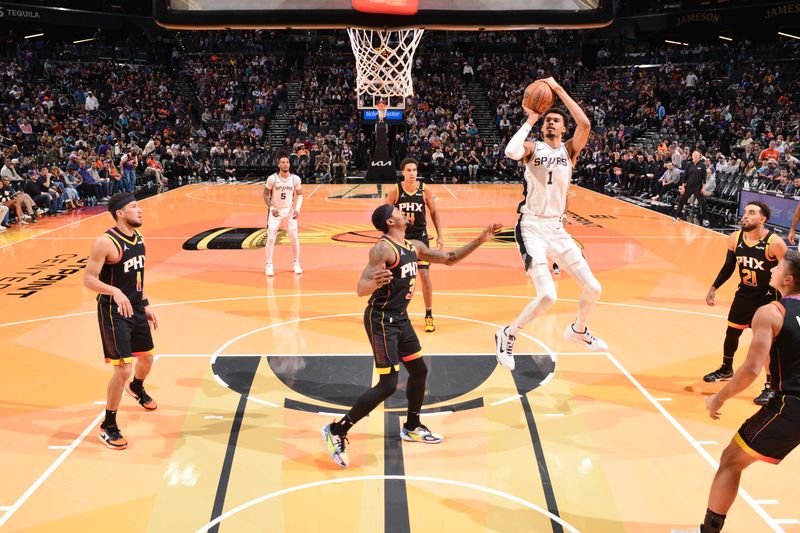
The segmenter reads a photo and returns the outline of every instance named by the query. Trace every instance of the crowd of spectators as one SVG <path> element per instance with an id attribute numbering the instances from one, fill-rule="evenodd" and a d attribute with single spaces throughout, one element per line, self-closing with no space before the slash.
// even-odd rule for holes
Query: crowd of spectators
<path id="1" fill-rule="evenodd" d="M 196 179 L 234 179 L 242 168 L 254 167 L 262 178 L 278 152 L 289 153 L 294 170 L 305 180 L 338 181 L 368 167 L 373 131 L 360 123 L 354 93 L 354 59 L 345 32 L 297 32 L 280 41 L 276 32 L 178 32 L 160 64 L 66 60 L 50 51 L 70 46 L 24 40 L 9 33 L 0 44 L 0 143 L 3 155 L 2 217 L 24 225 L 39 216 L 102 202 L 114 191 L 144 189 L 155 191 Z M 526 82 L 552 75 L 577 99 L 593 122 L 593 131 L 575 175 L 582 184 L 600 191 L 662 201 L 679 187 L 682 167 L 696 149 L 703 155 L 710 179 L 704 192 L 712 195 L 717 172 L 742 174 L 748 187 L 793 194 L 800 189 L 797 161 L 792 154 L 798 141 L 797 69 L 790 64 L 753 57 L 766 48 L 743 43 L 673 49 L 657 46 L 642 53 L 637 45 L 605 45 L 598 50 L 598 68 L 586 69 L 581 58 L 582 35 L 576 32 L 545 31 L 461 34 L 429 32 L 414 57 L 414 96 L 406 100 L 404 125 L 390 127 L 391 152 L 395 158 L 417 157 L 422 175 L 455 182 L 520 180 L 521 165 L 504 157 L 505 144 L 525 117 L 519 105 Z M 276 143 L 270 136 L 272 122 L 280 118 L 288 123 Z M 774 55 L 798 53 L 797 44 L 774 44 Z M 654 62 L 650 67 L 616 66 L 630 60 Z"/>

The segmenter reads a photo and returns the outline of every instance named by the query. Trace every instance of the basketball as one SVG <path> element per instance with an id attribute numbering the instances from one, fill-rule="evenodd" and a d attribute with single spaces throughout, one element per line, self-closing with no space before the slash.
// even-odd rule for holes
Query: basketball
<path id="1" fill-rule="evenodd" d="M 555 95 L 550 87 L 546 82 L 539 80 L 528 85 L 525 90 L 523 96 L 523 105 L 528 108 L 539 114 L 543 113 L 552 107 L 555 99 Z"/>

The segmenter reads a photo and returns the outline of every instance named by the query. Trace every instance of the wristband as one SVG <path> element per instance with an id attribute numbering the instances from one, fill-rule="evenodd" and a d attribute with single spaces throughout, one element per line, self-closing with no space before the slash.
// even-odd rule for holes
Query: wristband
<path id="1" fill-rule="evenodd" d="M 150 304 L 148 299 L 146 298 L 141 301 L 143 307 L 148 307 Z"/>

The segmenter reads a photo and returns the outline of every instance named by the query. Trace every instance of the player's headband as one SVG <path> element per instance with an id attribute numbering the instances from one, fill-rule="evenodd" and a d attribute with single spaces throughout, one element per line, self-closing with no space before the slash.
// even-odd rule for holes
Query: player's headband
<path id="1" fill-rule="evenodd" d="M 384 204 L 374 210 L 372 217 L 372 222 L 375 228 L 385 233 L 389 230 L 387 221 L 390 219 L 394 210 L 394 205 Z"/>
<path id="2" fill-rule="evenodd" d="M 117 197 L 112 198 L 108 205 L 108 210 L 110 213 L 114 213 L 118 210 L 124 208 L 128 204 L 136 201 L 135 196 L 131 193 L 116 195 Z"/>

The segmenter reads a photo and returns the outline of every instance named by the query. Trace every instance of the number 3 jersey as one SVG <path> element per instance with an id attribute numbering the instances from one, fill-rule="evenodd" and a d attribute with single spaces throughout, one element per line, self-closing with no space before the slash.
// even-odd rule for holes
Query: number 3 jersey
<path id="1" fill-rule="evenodd" d="M 385 265 L 392 272 L 393 277 L 390 283 L 375 290 L 369 300 L 369 305 L 378 311 L 397 313 L 404 313 L 410 302 L 414 292 L 417 268 L 417 257 L 416 250 L 408 240 L 402 246 L 392 241 L 388 236 L 384 235 L 380 239 L 389 244 L 396 254 L 396 259 L 394 263 Z"/>
<path id="2" fill-rule="evenodd" d="M 524 179 L 524 200 L 518 205 L 517 213 L 542 217 L 559 217 L 565 213 L 568 187 L 571 181 L 573 168 L 572 163 L 564 143 L 557 148 L 553 148 L 544 142 L 536 141 L 534 150 L 525 164 Z"/>
<path id="3" fill-rule="evenodd" d="M 286 217 L 289 215 L 293 205 L 294 193 L 301 190 L 301 180 L 296 174 L 290 174 L 288 178 L 282 179 L 277 172 L 268 177 L 265 187 L 272 191 L 271 203 L 274 208 L 278 209 L 280 213 L 280 217 Z"/>
<path id="4" fill-rule="evenodd" d="M 125 235 L 116 228 L 111 228 L 104 233 L 115 245 L 119 252 L 119 259 L 113 263 L 105 263 L 102 267 L 99 277 L 100 281 L 120 289 L 133 305 L 141 304 L 143 291 L 145 262 L 145 243 L 140 233 L 135 230 L 132 236 Z M 113 298 L 109 295 L 102 294 L 97 297 L 98 302 L 109 303 Z"/>
<path id="5" fill-rule="evenodd" d="M 768 230 L 766 234 L 761 240 L 751 243 L 745 240 L 743 231 L 738 232 L 735 252 L 740 278 L 739 290 L 752 294 L 768 294 L 772 296 L 778 295 L 776 289 L 769 286 L 772 268 L 777 265 L 778 261 L 770 252 L 769 248 L 771 240 L 776 237 L 772 230 Z"/>

